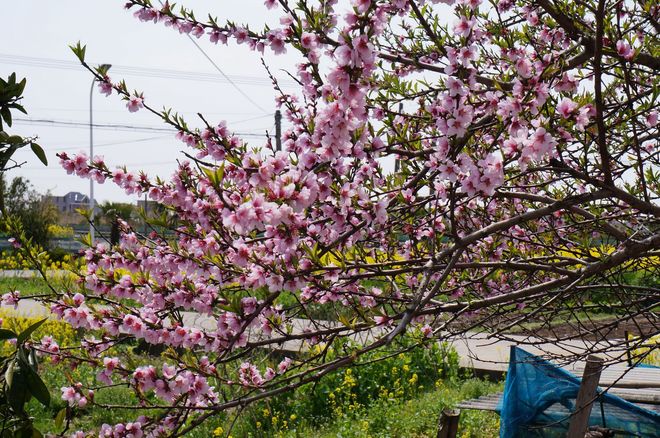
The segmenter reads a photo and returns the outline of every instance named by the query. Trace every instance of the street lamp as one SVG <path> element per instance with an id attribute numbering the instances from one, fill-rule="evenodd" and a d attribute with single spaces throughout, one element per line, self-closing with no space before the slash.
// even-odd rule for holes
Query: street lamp
<path id="1" fill-rule="evenodd" d="M 95 211 L 94 186 L 92 177 L 90 180 L 90 189 L 89 204 L 91 212 L 90 221 L 90 234 L 92 246 L 94 245 L 95 235 L 94 223 Z M 94 159 L 93 158 L 93 116 L 92 107 L 94 90 L 94 86 L 98 78 L 94 77 L 91 84 L 90 91 L 90 96 L 89 103 L 90 107 L 89 118 L 90 144 L 90 160 Z M 104 64 L 100 66 L 101 71 L 107 72 L 107 70 L 112 66 L 109 64 Z"/>

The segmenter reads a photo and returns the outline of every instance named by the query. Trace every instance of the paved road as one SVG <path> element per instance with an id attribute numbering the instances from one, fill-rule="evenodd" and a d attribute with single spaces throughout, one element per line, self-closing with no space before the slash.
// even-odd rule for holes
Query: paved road
<path id="1" fill-rule="evenodd" d="M 459 354 L 461 367 L 472 368 L 488 371 L 506 371 L 508 367 L 510 346 L 515 345 L 523 345 L 526 350 L 533 354 L 544 356 L 568 357 L 582 354 L 594 347 L 600 347 L 607 346 L 610 353 L 606 360 L 611 361 L 620 361 L 625 353 L 621 340 L 612 340 L 609 345 L 587 341 L 572 340 L 559 343 L 550 343 L 514 335 L 509 336 L 510 341 L 500 340 L 494 340 L 484 333 L 476 333 L 472 332 L 461 336 L 447 337 L 447 341 L 452 344 Z M 206 330 L 212 330 L 217 327 L 215 319 L 211 317 L 192 312 L 182 312 L 184 325 Z M 34 316 L 50 316 L 50 310 L 34 300 L 21 300 L 16 310 L 19 314 Z M 301 333 L 305 328 L 310 326 L 309 321 L 304 319 L 293 319 L 293 334 Z M 282 345 L 281 349 L 287 351 L 299 351 L 303 347 L 301 341 L 290 341 Z M 382 329 L 374 329 L 369 333 L 363 334 L 363 341 L 371 339 L 380 333 Z M 337 323 L 326 321 L 318 321 L 322 328 L 336 327 Z M 579 363 L 575 369 L 580 369 Z M 528 345 L 531 341 L 535 345 Z"/>
<path id="2" fill-rule="evenodd" d="M 0 270 L 0 278 L 28 278 L 39 277 L 42 275 L 36 270 Z M 66 270 L 50 270 L 46 272 L 48 276 L 62 274 L 70 272 Z"/>
<path id="3" fill-rule="evenodd" d="M 510 345 L 528 344 L 523 348 L 534 354 L 549 356 L 575 356 L 590 350 L 594 346 L 594 342 L 573 340 L 559 343 L 550 343 L 513 335 L 509 336 L 510 341 L 497 340 L 493 341 L 487 334 L 479 333 L 470 333 L 460 337 L 452 337 L 447 339 L 459 353 L 461 366 L 496 372 L 502 372 L 508 369 Z M 205 329 L 212 329 L 216 327 L 215 319 L 192 312 L 183 312 L 184 325 Z M 620 361 L 624 359 L 625 351 L 621 340 L 614 340 L 607 346 L 610 354 L 605 360 L 614 361 Z M 25 314 L 49 315 L 48 309 L 43 308 L 36 302 L 21 301 L 18 311 Z M 4 271 L 0 270 L 0 277 L 17 277 L 28 278 L 38 275 L 37 271 L 26 270 Z M 294 325 L 294 333 L 299 333 L 310 324 L 307 320 L 295 320 Z M 281 349 L 298 352 L 301 347 L 300 342 L 286 342 Z M 330 327 L 336 323 L 321 321 L 323 326 Z M 371 332 L 371 336 L 379 334 L 380 330 L 376 329 L 377 333 Z M 48 271 L 54 274 L 67 271 Z M 531 341 L 535 345 L 528 345 Z M 596 344 L 602 347 L 604 344 Z"/>

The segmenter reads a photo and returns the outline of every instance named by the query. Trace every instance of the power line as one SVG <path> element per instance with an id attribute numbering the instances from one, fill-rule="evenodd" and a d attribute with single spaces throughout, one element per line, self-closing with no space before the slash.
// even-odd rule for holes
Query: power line
<path id="1" fill-rule="evenodd" d="M 40 111 L 63 112 L 73 112 L 88 113 L 89 108 L 75 108 L 53 107 L 48 107 L 30 106 L 30 111 Z M 255 114 L 262 114 L 259 112 L 250 111 L 244 112 L 238 112 L 228 111 L 224 112 L 206 111 L 201 111 L 204 115 L 214 115 L 237 116 L 251 116 Z M 94 109 L 94 113 L 120 113 L 125 114 L 127 109 Z M 271 117 L 273 113 L 269 113 L 258 116 L 254 116 L 254 119 L 264 117 Z M 192 112 L 196 113 L 200 110 L 179 110 L 179 112 Z M 236 123 L 241 121 L 228 121 L 226 123 Z"/>
<path id="2" fill-rule="evenodd" d="M 90 109 L 57 108 L 45 107 L 30 107 L 30 110 L 40 110 L 52 112 L 74 112 L 87 113 Z M 251 117 L 237 120 L 228 120 L 225 122 L 229 125 L 234 125 L 251 121 L 263 119 L 272 117 L 271 113 Z M 107 112 L 120 113 L 125 114 L 127 110 L 99 110 L 95 109 L 94 112 Z M 215 114 L 231 114 L 238 115 L 253 114 L 251 113 L 225 113 L 203 112 L 204 115 Z"/>
<path id="3" fill-rule="evenodd" d="M 157 166 L 169 164 L 176 165 L 177 163 L 176 159 L 165 161 L 143 162 L 126 163 L 122 163 L 122 166 L 138 166 L 142 167 L 147 166 Z M 57 171 L 61 170 L 64 171 L 64 169 L 60 167 L 51 167 L 43 168 L 45 167 L 28 166 L 24 166 L 19 169 L 29 170 L 52 171 Z"/>
<path id="4" fill-rule="evenodd" d="M 94 145 L 95 148 L 100 147 L 106 147 L 110 146 L 123 145 L 150 141 L 171 138 L 171 135 L 167 135 L 165 136 L 161 136 L 149 137 L 131 140 L 119 141 L 97 144 Z M 63 148 L 59 147 L 55 149 L 58 151 L 63 151 L 83 149 L 80 147 L 65 147 Z"/>
<path id="5" fill-rule="evenodd" d="M 133 76 L 188 80 L 208 82 L 228 83 L 236 87 L 238 84 L 256 86 L 272 86 L 272 82 L 268 79 L 255 76 L 241 75 L 227 75 L 222 73 L 223 77 L 221 78 L 214 73 L 208 73 L 144 67 L 137 67 L 113 64 L 112 70 L 124 75 Z M 0 62 L 11 64 L 56 69 L 81 71 L 81 66 L 78 62 L 49 58 L 33 57 L 18 55 L 0 54 Z M 294 86 L 296 82 L 289 80 L 282 80 L 279 85 L 286 86 Z"/>
<path id="6" fill-rule="evenodd" d="M 216 69 L 236 90 L 251 103 L 257 108 L 263 111 L 263 112 L 267 112 L 267 110 L 257 103 L 248 95 L 221 70 L 220 68 L 212 59 L 192 37 L 190 34 L 186 34 L 190 40 Z"/>
<path id="7" fill-rule="evenodd" d="M 175 129 L 170 128 L 147 126 L 141 126 L 121 124 L 103 124 L 97 123 L 92 125 L 94 128 L 121 131 L 133 131 L 156 132 L 162 132 L 177 133 Z M 27 123 L 44 126 L 81 128 L 88 129 L 90 125 L 88 122 L 45 119 L 32 119 L 18 118 L 14 121 L 21 123 Z M 235 132 L 234 135 L 245 137 L 268 137 L 264 134 L 259 134 L 252 132 Z"/>
<path id="8" fill-rule="evenodd" d="M 189 39 L 197 48 L 204 56 L 224 78 L 242 95 L 251 103 L 258 108 L 264 112 L 269 112 L 262 107 L 257 103 L 248 95 L 222 71 L 222 70 L 202 48 L 192 37 L 189 33 L 186 34 Z M 162 7 L 163 5 L 163 0 L 158 0 Z"/>

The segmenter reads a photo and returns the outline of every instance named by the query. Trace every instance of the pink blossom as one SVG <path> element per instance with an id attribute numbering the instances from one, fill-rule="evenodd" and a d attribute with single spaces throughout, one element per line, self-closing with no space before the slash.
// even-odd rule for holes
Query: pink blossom
<path id="1" fill-rule="evenodd" d="M 135 112 L 144 107 L 143 100 L 143 98 L 139 96 L 131 96 L 128 100 L 128 101 L 126 105 L 129 111 L 131 112 Z"/>
<path id="2" fill-rule="evenodd" d="M 352 0 L 352 4 L 356 9 L 359 14 L 363 14 L 368 10 L 371 5 L 371 0 Z"/>
<path id="3" fill-rule="evenodd" d="M 241 365 L 239 371 L 239 381 L 245 386 L 254 386 L 258 387 L 264 385 L 265 381 L 258 369 L 253 365 L 246 362 Z"/>
<path id="4" fill-rule="evenodd" d="M 557 105 L 556 110 L 564 119 L 570 118 L 572 114 L 578 108 L 578 104 L 566 97 Z"/>
<path id="5" fill-rule="evenodd" d="M 287 357 L 280 362 L 277 367 L 279 375 L 280 374 L 281 374 L 287 371 L 287 370 L 290 366 L 292 362 L 292 360 L 291 359 Z"/>
<path id="6" fill-rule="evenodd" d="M 204 35 L 204 29 L 202 26 L 198 25 L 197 25 L 193 27 L 191 32 L 194 37 L 199 38 L 203 35 Z"/>
<path id="7" fill-rule="evenodd" d="M 100 93 L 101 93 L 107 96 L 110 96 L 113 90 L 113 88 L 112 83 L 108 80 L 98 81 L 98 86 Z"/>
<path id="8" fill-rule="evenodd" d="M 424 337 L 429 338 L 431 337 L 433 333 L 433 329 L 428 325 L 424 325 L 421 329 L 421 332 Z"/>
<path id="9" fill-rule="evenodd" d="M 634 58 L 635 52 L 629 43 L 625 40 L 618 40 L 616 44 L 617 53 L 622 57 L 627 60 L 631 60 Z"/>
<path id="10" fill-rule="evenodd" d="M 20 292 L 16 290 L 9 292 L 2 295 L 1 300 L 2 305 L 11 306 L 13 306 L 15 310 L 16 309 L 20 300 Z"/>
<path id="11" fill-rule="evenodd" d="M 301 45 L 306 49 L 310 50 L 316 48 L 318 44 L 318 38 L 315 34 L 308 32 L 303 32 L 300 39 Z"/>
<path id="12" fill-rule="evenodd" d="M 341 45 L 335 49 L 334 54 L 336 60 L 338 65 L 342 66 L 346 66 L 353 63 L 354 55 L 353 50 L 347 45 Z"/>
<path id="13" fill-rule="evenodd" d="M 531 62 L 525 57 L 520 57 L 515 63 L 515 67 L 518 75 L 524 78 L 530 78 L 533 74 L 533 68 Z"/>

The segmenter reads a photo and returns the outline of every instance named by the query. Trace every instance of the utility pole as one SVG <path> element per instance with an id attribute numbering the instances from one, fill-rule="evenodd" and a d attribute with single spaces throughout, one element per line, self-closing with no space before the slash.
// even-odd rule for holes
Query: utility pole
<path id="1" fill-rule="evenodd" d="M 144 229 L 143 233 L 146 240 L 147 230 L 147 225 L 148 205 L 148 201 L 147 194 L 145 191 L 144 198 Z"/>
<path id="2" fill-rule="evenodd" d="M 91 162 L 94 156 L 93 143 L 93 105 L 92 107 L 93 100 L 94 86 L 98 78 L 93 77 L 90 89 L 89 108 L 89 123 L 90 145 L 90 154 L 89 158 Z M 91 211 L 90 216 L 90 234 L 92 247 L 94 246 L 95 236 L 94 220 L 95 216 L 95 208 L 94 189 L 93 178 L 90 178 L 90 184 L 89 207 Z M 109 64 L 104 64 L 100 67 L 106 71 L 112 66 Z"/>
<path id="3" fill-rule="evenodd" d="M 398 173 L 400 169 L 400 161 L 397 157 L 395 160 L 395 173 Z M 398 110 L 399 114 L 402 114 L 403 112 L 403 104 L 401 101 L 399 104 Z"/>
<path id="4" fill-rule="evenodd" d="M 94 219 L 95 215 L 94 209 L 95 211 L 94 189 L 93 178 L 89 178 L 89 189 L 90 195 L 89 195 L 90 221 L 90 232 L 91 242 L 92 248 L 94 245 L 95 236 Z M 92 108 L 94 87 L 96 80 L 95 76 L 92 81 L 90 89 L 89 108 L 89 124 L 90 146 L 90 155 L 89 159 L 93 161 L 93 113 Z"/>
<path id="5" fill-rule="evenodd" d="M 275 125 L 276 147 L 276 151 L 281 151 L 282 149 L 281 138 L 281 120 L 282 118 L 280 110 L 276 110 L 274 117 L 275 119 Z"/>

